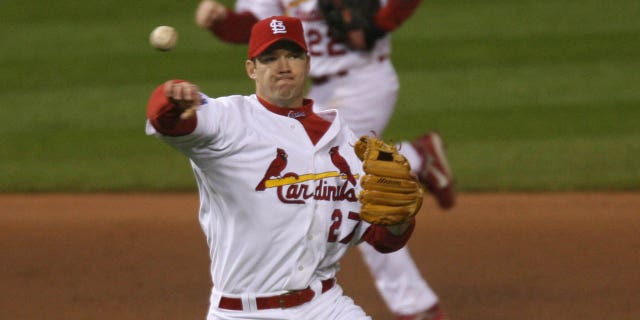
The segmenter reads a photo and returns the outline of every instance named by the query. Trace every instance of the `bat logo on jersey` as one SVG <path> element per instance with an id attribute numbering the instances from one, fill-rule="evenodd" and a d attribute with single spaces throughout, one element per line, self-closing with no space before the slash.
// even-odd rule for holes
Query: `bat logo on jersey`
<path id="1" fill-rule="evenodd" d="M 340 155 L 337 146 L 331 148 L 329 152 L 332 163 L 337 167 L 339 171 L 329 171 L 325 172 L 304 174 L 300 175 L 294 172 L 282 173 L 287 164 L 287 154 L 282 148 L 277 148 L 275 159 L 271 161 L 262 179 L 255 188 L 256 191 L 263 191 L 269 188 L 276 188 L 278 199 L 284 203 L 299 204 L 305 203 L 305 199 L 313 198 L 317 200 L 336 201 L 345 201 L 354 202 L 358 201 L 354 188 L 349 186 L 350 182 L 354 187 L 357 183 L 358 175 L 353 175 L 347 161 Z M 338 177 L 347 180 L 343 183 L 337 185 L 324 180 L 328 178 L 336 178 Z M 303 184 L 307 181 L 319 181 L 314 185 Z"/>
<path id="2" fill-rule="evenodd" d="M 265 190 L 266 186 L 266 182 L 269 178 L 274 177 L 280 177 L 282 171 L 286 167 L 287 163 L 287 159 L 288 155 L 283 149 L 277 148 L 276 152 L 276 156 L 269 166 L 262 180 L 258 184 L 254 190 L 259 191 Z"/>
<path id="3" fill-rule="evenodd" d="M 332 163 L 339 169 L 340 174 L 346 175 L 348 181 L 354 186 L 356 185 L 356 180 L 351 172 L 350 167 L 345 159 L 340 155 L 338 151 L 339 147 L 335 146 L 330 149 L 329 154 L 330 154 Z"/>

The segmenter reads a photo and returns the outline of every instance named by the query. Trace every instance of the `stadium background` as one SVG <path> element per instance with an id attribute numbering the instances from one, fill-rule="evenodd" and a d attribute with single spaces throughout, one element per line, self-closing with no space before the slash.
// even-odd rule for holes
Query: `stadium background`
<path id="1" fill-rule="evenodd" d="M 427 201 L 417 233 L 410 246 L 429 282 L 433 284 L 454 319 L 489 317 L 496 319 L 636 319 L 640 316 L 638 283 L 640 258 L 636 253 L 640 205 L 640 89 L 640 2 L 621 0 L 609 1 L 436 1 L 425 1 L 413 17 L 394 35 L 393 60 L 402 81 L 398 106 L 385 137 L 392 140 L 411 139 L 429 127 L 441 131 L 448 144 L 449 155 L 462 195 L 459 207 L 445 214 Z M 151 90 L 167 78 L 190 79 L 212 96 L 251 92 L 253 88 L 242 70 L 246 47 L 222 44 L 194 26 L 193 15 L 197 1 L 134 1 L 62 2 L 5 0 L 0 3 L 0 180 L 0 253 L 4 270 L 0 275 L 0 319 L 76 319 L 203 318 L 209 284 L 206 249 L 196 221 L 195 185 L 186 159 L 143 133 L 145 104 Z M 356 255 L 347 256 L 341 282 L 378 320 L 388 316 L 367 277 L 348 273 L 363 267 Z M 162 24 L 173 25 L 181 34 L 175 51 L 158 53 L 148 46 L 148 32 Z"/>

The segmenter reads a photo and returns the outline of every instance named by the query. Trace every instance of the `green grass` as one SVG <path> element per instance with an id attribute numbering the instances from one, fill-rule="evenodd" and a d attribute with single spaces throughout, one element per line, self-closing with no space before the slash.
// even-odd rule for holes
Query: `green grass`
<path id="1" fill-rule="evenodd" d="M 385 136 L 394 140 L 409 139 L 429 129 L 437 129 L 445 136 L 450 160 L 462 191 L 525 190 L 535 191 L 640 189 L 640 22 L 640 1 L 620 0 L 604 3 L 600 1 L 436 1 L 425 1 L 413 17 L 393 35 L 393 59 L 402 82 L 399 103 Z M 151 89 L 169 78 L 183 78 L 198 83 L 205 93 L 214 96 L 251 92 L 253 87 L 242 68 L 247 47 L 223 44 L 193 25 L 193 13 L 197 4 L 175 1 L 120 1 L 59 3 L 9 0 L 0 2 L 0 37 L 4 40 L 0 55 L 0 192 L 27 191 L 70 191 L 191 190 L 196 186 L 186 159 L 162 143 L 144 135 L 145 105 Z M 167 53 L 156 52 L 148 46 L 148 34 L 157 24 L 173 25 L 181 32 L 177 49 Z"/>

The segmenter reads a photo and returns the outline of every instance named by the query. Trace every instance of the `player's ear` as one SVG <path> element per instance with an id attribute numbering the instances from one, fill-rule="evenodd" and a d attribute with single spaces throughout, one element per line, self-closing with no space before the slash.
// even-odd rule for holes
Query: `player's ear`
<path id="1" fill-rule="evenodd" d="M 255 80 L 256 78 L 256 65 L 254 60 L 246 60 L 245 65 L 245 67 L 248 77 Z"/>

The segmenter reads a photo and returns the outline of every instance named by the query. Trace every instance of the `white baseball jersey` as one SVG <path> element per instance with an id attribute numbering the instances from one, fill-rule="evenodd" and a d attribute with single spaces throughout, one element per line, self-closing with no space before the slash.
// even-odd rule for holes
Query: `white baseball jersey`
<path id="1" fill-rule="evenodd" d="M 312 85 L 308 96 L 315 101 L 314 110 L 338 109 L 343 118 L 358 136 L 368 134 L 372 131 L 382 135 L 391 117 L 396 103 L 399 86 L 398 77 L 390 60 L 381 57 L 389 58 L 391 53 L 391 42 L 389 33 L 377 41 L 373 49 L 369 52 L 348 50 L 346 46 L 328 37 L 328 28 L 319 11 L 317 0 L 237 0 L 235 7 L 236 12 L 249 11 L 259 20 L 276 15 L 286 15 L 301 18 L 311 60 L 310 77 L 331 76 L 331 80 L 321 85 Z M 383 299 L 392 312 L 400 314 L 408 314 L 425 310 L 432 306 L 438 299 L 435 293 L 421 276 L 419 271 L 405 248 L 391 254 L 384 254 L 359 246 L 367 264 L 370 268 Z M 412 158 L 408 156 L 413 168 L 420 168 L 420 158 L 415 154 Z M 412 149 L 410 144 L 404 142 L 404 150 Z M 380 0 L 381 6 L 386 4 L 388 0 Z M 398 279 L 398 274 L 402 274 L 402 279 Z"/>
<path id="2" fill-rule="evenodd" d="M 380 58 L 388 56 L 391 50 L 389 34 L 378 40 L 374 48 L 369 52 L 348 50 L 344 44 L 332 40 L 328 35 L 328 27 L 324 21 L 318 7 L 317 0 L 237 0 L 235 10 L 239 12 L 250 11 L 259 21 L 272 16 L 285 15 L 299 18 L 302 22 L 309 53 L 312 58 L 310 77 L 317 77 L 336 74 L 351 69 L 378 62 Z M 381 5 L 385 4 L 387 0 L 382 0 Z"/>
<path id="3" fill-rule="evenodd" d="M 255 96 L 232 96 L 213 99 L 203 95 L 202 105 L 197 112 L 197 125 L 195 131 L 185 136 L 172 137 L 158 134 L 151 124 L 147 122 L 147 134 L 154 134 L 190 158 L 200 194 L 199 220 L 210 250 L 212 279 L 214 284 L 213 295 L 239 296 L 244 294 L 271 295 L 306 288 L 315 280 L 333 278 L 339 268 L 338 262 L 350 246 L 358 243 L 369 225 L 359 220 L 358 214 L 360 206 L 357 197 L 360 187 L 357 181 L 362 172 L 362 164 L 351 148 L 357 139 L 333 109 L 321 112 L 319 116 L 331 122 L 330 127 L 314 146 L 300 122 L 295 119 L 276 114 L 263 107 Z M 347 170 L 355 179 L 351 180 Z"/>
<path id="4" fill-rule="evenodd" d="M 277 15 L 297 16 L 302 21 L 311 61 L 310 77 L 331 76 L 331 80 L 321 85 L 313 85 L 308 96 L 316 101 L 315 110 L 338 109 L 343 118 L 358 136 L 368 134 L 372 131 L 382 135 L 391 117 L 396 103 L 399 86 L 397 75 L 389 57 L 391 53 L 391 45 L 390 32 L 378 40 L 371 51 L 351 51 L 343 44 L 331 39 L 328 35 L 328 27 L 320 13 L 317 0 L 236 0 L 235 12 L 250 11 L 258 20 Z M 360 245 L 361 251 L 376 281 L 377 286 L 387 306 L 395 313 L 408 314 L 425 310 L 438 301 L 436 294 L 421 276 L 406 248 L 392 254 L 381 254 Z M 420 157 L 407 155 L 414 169 L 420 168 Z M 405 151 L 413 149 L 409 143 L 403 143 Z M 388 0 L 380 0 L 381 6 L 386 4 Z M 398 279 L 398 274 L 402 274 L 402 279 Z"/>

